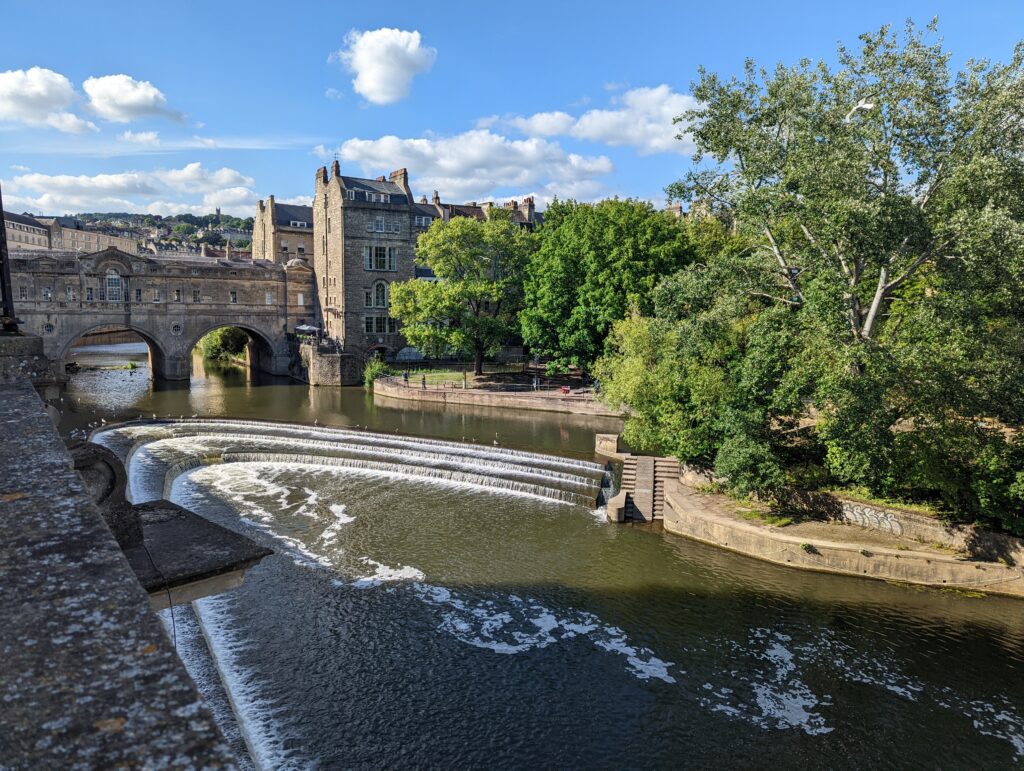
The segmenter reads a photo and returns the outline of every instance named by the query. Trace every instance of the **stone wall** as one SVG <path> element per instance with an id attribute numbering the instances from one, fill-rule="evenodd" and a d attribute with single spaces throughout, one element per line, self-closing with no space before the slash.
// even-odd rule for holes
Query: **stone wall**
<path id="1" fill-rule="evenodd" d="M 299 349 L 300 370 L 292 374 L 312 386 L 340 386 L 357 385 L 362 382 L 363 360 L 356 356 L 343 353 L 323 353 L 318 351 L 315 345 L 302 344 Z"/>
<path id="2" fill-rule="evenodd" d="M 608 417 L 621 417 L 621 414 L 599 401 L 581 396 L 534 396 L 529 393 L 503 392 L 491 392 L 457 389 L 422 389 L 414 383 L 408 387 L 393 380 L 379 379 L 374 382 L 374 394 L 392 398 L 454 405 L 465 404 L 509 409 L 581 414 Z"/>

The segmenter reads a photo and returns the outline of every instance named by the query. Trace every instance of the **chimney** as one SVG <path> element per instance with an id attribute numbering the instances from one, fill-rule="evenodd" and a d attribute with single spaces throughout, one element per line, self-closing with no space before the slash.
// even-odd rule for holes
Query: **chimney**
<path id="1" fill-rule="evenodd" d="M 389 174 L 389 180 L 393 183 L 402 188 L 406 195 L 408 200 L 411 202 L 413 198 L 409 184 L 408 172 L 406 168 L 401 168 Z"/>
<path id="2" fill-rule="evenodd" d="M 433 204 L 439 206 L 441 202 L 438 190 L 433 190 L 432 202 Z"/>
<path id="3" fill-rule="evenodd" d="M 339 160 L 335 159 L 332 164 L 331 169 L 331 173 L 334 178 L 340 176 L 340 165 Z"/>
<path id="4" fill-rule="evenodd" d="M 428 203 L 427 197 L 424 195 L 422 195 L 420 200 L 420 204 L 424 204 L 424 205 Z"/>
<path id="5" fill-rule="evenodd" d="M 533 196 L 524 198 L 523 203 L 524 212 L 527 222 L 533 222 L 535 214 L 535 204 Z"/>

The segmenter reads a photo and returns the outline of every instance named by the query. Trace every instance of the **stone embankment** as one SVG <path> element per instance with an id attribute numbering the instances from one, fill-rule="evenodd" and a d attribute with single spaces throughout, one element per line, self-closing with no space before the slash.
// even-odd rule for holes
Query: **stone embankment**
<path id="1" fill-rule="evenodd" d="M 823 572 L 1024 598 L 1024 540 L 967 526 L 949 525 L 922 513 L 824 494 L 803 495 L 792 504 L 803 516 L 795 522 L 781 526 L 774 525 L 765 506 L 745 505 L 724 496 L 701 491 L 710 479 L 687 467 L 664 462 L 669 459 L 640 458 L 620 451 L 613 435 L 598 435 L 598 452 L 624 462 L 623 480 L 620 492 L 607 504 L 608 517 L 612 522 L 660 520 L 668 532 L 780 565 Z"/>
<path id="2" fill-rule="evenodd" d="M 559 391 L 510 391 L 475 389 L 420 387 L 415 383 L 406 386 L 399 378 L 378 378 L 374 383 L 374 394 L 384 397 L 450 405 L 472 405 L 517 410 L 527 410 L 612 417 L 622 417 L 622 413 L 609 407 L 589 394 L 563 394 Z"/>

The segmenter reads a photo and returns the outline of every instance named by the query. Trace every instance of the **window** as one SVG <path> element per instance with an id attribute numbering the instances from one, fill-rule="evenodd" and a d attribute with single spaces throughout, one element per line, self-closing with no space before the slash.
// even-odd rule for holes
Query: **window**
<path id="1" fill-rule="evenodd" d="M 75 299 L 74 287 L 69 285 L 70 286 L 66 286 L 66 301 L 74 301 Z"/>
<path id="2" fill-rule="evenodd" d="M 302 306 L 306 305 L 305 304 L 304 299 L 304 294 L 300 292 L 301 293 L 297 293 L 297 305 Z"/>
<path id="3" fill-rule="evenodd" d="M 396 271 L 397 269 L 396 265 L 397 251 L 397 247 L 388 247 L 388 265 L 387 269 L 390 271 Z"/>
<path id="4" fill-rule="evenodd" d="M 19 287 L 19 299 L 24 300 L 28 299 L 28 292 L 26 286 L 23 285 Z"/>
<path id="5" fill-rule="evenodd" d="M 86 287 L 86 301 L 92 302 L 94 299 L 94 291 L 93 287 Z"/>
<path id="6" fill-rule="evenodd" d="M 387 247 L 381 246 L 376 246 L 374 249 L 374 258 L 373 269 L 376 270 L 382 271 L 387 269 Z"/>
<path id="7" fill-rule="evenodd" d="M 433 217 L 427 216 L 415 216 L 415 225 L 419 227 L 429 227 L 432 222 Z"/>
<path id="8" fill-rule="evenodd" d="M 395 334 L 397 331 L 397 324 L 396 319 L 389 317 L 387 318 L 388 334 Z"/>
<path id="9" fill-rule="evenodd" d="M 274 301 L 273 292 L 267 291 L 265 294 L 265 305 L 273 305 Z"/>
<path id="10" fill-rule="evenodd" d="M 327 277 L 325 276 L 323 277 L 322 278 L 322 287 L 325 288 L 327 287 Z"/>
<path id="11" fill-rule="evenodd" d="M 373 307 L 373 293 L 371 289 L 368 288 L 364 290 L 364 305 L 368 308 Z"/>
<path id="12" fill-rule="evenodd" d="M 142 302 L 142 289 L 138 287 L 135 291 L 135 300 L 138 304 Z M 91 290 L 89 290 L 89 291 L 91 295 Z"/>
<path id="13" fill-rule="evenodd" d="M 374 230 L 377 232 L 385 232 L 385 221 L 383 217 L 376 217 L 374 225 Z"/>
<path id="14" fill-rule="evenodd" d="M 364 320 L 364 329 L 367 334 L 372 334 L 374 329 L 374 317 L 370 316 L 366 316 Z"/>
<path id="15" fill-rule="evenodd" d="M 237 291 L 235 290 L 231 290 L 230 293 L 230 303 L 233 304 L 237 304 Z"/>
<path id="16" fill-rule="evenodd" d="M 391 223 L 389 228 L 390 232 L 397 234 L 400 233 L 401 229 L 400 223 L 396 221 L 396 222 Z"/>
<path id="17" fill-rule="evenodd" d="M 182 289 L 175 289 L 173 292 L 173 301 L 176 303 L 182 303 Z"/>
<path id="18" fill-rule="evenodd" d="M 153 289 L 153 302 L 155 303 L 159 303 L 161 298 L 160 297 L 160 290 L 158 289 Z"/>
<path id="19" fill-rule="evenodd" d="M 122 282 L 121 277 L 117 271 L 109 268 L 106 272 L 106 293 L 109 301 L 114 302 L 122 301 Z"/>
<path id="20" fill-rule="evenodd" d="M 300 245 L 297 247 L 297 251 L 299 255 L 304 255 L 305 251 L 305 249 L 304 245 Z"/>
<path id="21" fill-rule="evenodd" d="M 349 190 L 348 189 L 347 194 L 349 200 L 355 200 L 355 190 Z"/>
<path id="22" fill-rule="evenodd" d="M 387 286 L 385 282 L 378 282 L 374 288 L 374 307 L 383 308 L 387 307 Z"/>
<path id="23" fill-rule="evenodd" d="M 44 300 L 48 301 L 52 299 L 52 287 L 44 287 L 42 290 L 42 295 Z"/>
<path id="24" fill-rule="evenodd" d="M 201 303 L 201 294 L 199 289 L 193 289 L 192 294 L 192 303 Z"/>
<path id="25" fill-rule="evenodd" d="M 191 271 L 191 275 L 195 276 L 198 275 L 199 275 L 199 269 L 196 268 L 192 268 Z"/>
<path id="26" fill-rule="evenodd" d="M 386 332 L 386 317 L 382 316 L 376 316 L 375 319 L 375 332 L 378 334 L 382 334 Z"/>
<path id="27" fill-rule="evenodd" d="M 291 221 L 290 224 L 291 227 L 300 228 L 304 228 L 308 227 L 308 223 L 304 221 Z"/>

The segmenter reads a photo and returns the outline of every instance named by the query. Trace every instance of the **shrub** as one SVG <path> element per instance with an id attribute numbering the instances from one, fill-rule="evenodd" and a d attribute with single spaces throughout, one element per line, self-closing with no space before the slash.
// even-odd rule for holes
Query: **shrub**
<path id="1" fill-rule="evenodd" d="M 364 386 L 372 389 L 374 380 L 379 377 L 383 377 L 391 373 L 384 361 L 377 357 L 372 357 L 366 362 L 363 372 L 363 378 Z"/>

